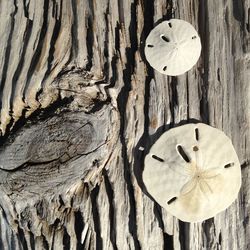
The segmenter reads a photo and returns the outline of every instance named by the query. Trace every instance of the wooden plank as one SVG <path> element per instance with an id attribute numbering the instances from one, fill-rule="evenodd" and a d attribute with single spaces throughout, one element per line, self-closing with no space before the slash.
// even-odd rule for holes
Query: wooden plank
<path id="1" fill-rule="evenodd" d="M 250 154 L 250 84 L 250 17 L 250 1 L 160 0 L 135 0 L 75 1 L 43 0 L 15 1 L 1 0 L 0 5 L 0 96 L 1 105 L 0 126 L 1 130 L 0 147 L 0 249 L 61 249 L 190 249 L 207 249 L 244 250 L 250 248 L 249 202 L 250 198 L 249 164 Z M 146 194 L 141 177 L 145 155 L 150 146 L 163 132 L 176 126 L 195 121 L 200 121 L 221 129 L 231 138 L 242 165 L 242 187 L 237 201 L 225 211 L 211 219 L 201 223 L 190 224 L 181 222 L 166 212 Z M 193 24 L 200 34 L 202 43 L 202 54 L 197 64 L 186 74 L 176 77 L 165 76 L 153 70 L 146 61 L 143 51 L 146 37 L 152 28 L 161 21 L 170 18 L 181 18 Z M 81 129 L 84 124 L 89 124 L 89 129 Z"/>

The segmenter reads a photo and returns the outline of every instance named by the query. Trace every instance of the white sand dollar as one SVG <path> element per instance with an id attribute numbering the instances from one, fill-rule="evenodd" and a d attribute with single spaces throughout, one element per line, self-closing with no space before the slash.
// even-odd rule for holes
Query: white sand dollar
<path id="1" fill-rule="evenodd" d="M 190 124 L 171 129 L 162 135 L 151 148 L 149 153 L 145 159 L 145 164 L 143 174 L 143 180 L 149 194 L 164 208 L 170 213 L 183 221 L 190 222 L 196 222 L 205 220 L 214 216 L 218 213 L 226 209 L 237 197 L 241 184 L 241 170 L 238 158 L 230 139 L 221 131 L 208 125 L 199 123 L 200 124 Z"/>
<path id="2" fill-rule="evenodd" d="M 177 19 L 171 19 L 171 20 L 162 22 L 153 29 L 150 33 L 146 40 L 145 51 L 145 55 L 150 65 L 158 71 L 163 74 L 173 76 L 180 75 L 191 69 L 195 65 L 198 60 L 200 56 L 201 50 L 201 44 L 199 36 L 197 32 L 193 26 L 189 23 L 185 21 Z"/>

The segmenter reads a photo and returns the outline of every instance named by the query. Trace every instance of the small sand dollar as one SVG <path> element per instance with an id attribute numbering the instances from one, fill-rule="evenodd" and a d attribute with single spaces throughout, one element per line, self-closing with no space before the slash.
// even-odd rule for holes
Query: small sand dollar
<path id="1" fill-rule="evenodd" d="M 162 135 L 151 148 L 149 153 L 145 159 L 145 165 L 143 173 L 143 180 L 149 194 L 164 208 L 170 213 L 183 221 L 190 222 L 199 222 L 215 216 L 218 213 L 224 210 L 232 204 L 237 197 L 241 184 L 241 172 L 240 163 L 231 141 L 222 131 L 207 125 L 199 123 L 200 124 L 190 124 L 171 129 Z"/>
<path id="2" fill-rule="evenodd" d="M 177 19 L 170 19 L 172 20 L 162 22 L 153 29 L 150 33 L 146 40 L 145 51 L 145 55 L 150 65 L 155 69 L 161 73 L 166 75 L 175 76 L 180 75 L 186 72 L 192 68 L 196 63 L 200 57 L 201 49 L 201 44 L 199 36 L 197 32 L 193 26 L 189 23 L 185 21 Z"/>

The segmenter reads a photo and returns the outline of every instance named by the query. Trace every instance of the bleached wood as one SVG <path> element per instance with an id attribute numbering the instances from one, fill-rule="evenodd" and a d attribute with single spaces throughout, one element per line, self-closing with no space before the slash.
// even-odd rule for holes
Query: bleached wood
<path id="1" fill-rule="evenodd" d="M 2 133 L 0 150 L 3 169 L 0 169 L 0 249 L 123 249 L 207 249 L 244 250 L 250 248 L 249 204 L 250 196 L 249 174 L 250 74 L 249 15 L 250 1 L 158 0 L 153 1 L 143 0 L 138 1 L 112 0 L 96 1 L 2 0 L 0 4 L 0 94 L 1 106 L 0 125 Z M 144 157 L 151 144 L 168 128 L 198 120 L 223 130 L 232 140 L 242 167 L 242 187 L 237 201 L 225 211 L 214 218 L 202 223 L 190 224 L 182 223 L 162 209 L 145 193 L 141 177 Z M 180 18 L 189 22 L 198 30 L 202 44 L 202 53 L 197 65 L 184 75 L 176 77 L 166 77 L 155 71 L 147 64 L 143 53 L 145 39 L 156 23 L 171 18 Z M 87 119 L 92 125 L 94 133 L 92 137 L 93 153 L 82 147 L 81 155 L 76 156 L 76 151 L 66 147 L 56 148 L 61 143 L 47 135 L 59 126 L 60 138 L 67 136 L 66 124 L 70 124 L 73 116 L 77 122 L 70 127 L 77 130 L 77 123 L 82 124 Z M 52 144 L 50 153 L 57 152 L 60 158 L 48 157 L 52 161 L 45 163 L 47 155 L 31 154 L 31 158 L 36 159 L 36 165 L 26 157 L 33 150 L 42 153 L 47 136 Z M 89 140 L 88 133 L 81 135 L 76 131 L 71 139 L 73 149 L 85 141 Z M 24 146 L 38 136 L 40 141 L 30 151 Z M 15 152 L 19 157 L 8 158 L 8 154 L 2 152 Z M 67 157 L 61 157 L 60 151 L 70 152 Z M 99 147 L 98 138 L 103 146 Z M 55 125 L 51 124 L 54 118 Z"/>

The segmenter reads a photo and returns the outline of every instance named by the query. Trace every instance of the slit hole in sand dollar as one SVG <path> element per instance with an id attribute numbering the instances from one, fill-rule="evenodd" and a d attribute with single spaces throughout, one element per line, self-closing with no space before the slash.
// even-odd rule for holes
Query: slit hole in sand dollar
<path id="1" fill-rule="evenodd" d="M 161 162 L 163 162 L 165 161 L 161 158 L 155 155 L 152 155 L 152 158 Z"/>
<path id="2" fill-rule="evenodd" d="M 170 39 L 163 34 L 159 37 L 162 37 L 160 38 L 166 42 L 170 42 Z"/>
<path id="3" fill-rule="evenodd" d="M 174 197 L 170 199 L 167 203 L 169 205 L 174 202 L 177 198 L 178 197 Z"/>
<path id="4" fill-rule="evenodd" d="M 163 71 L 166 71 L 167 70 L 167 66 L 164 66 L 163 69 Z"/>
<path id="5" fill-rule="evenodd" d="M 188 157 L 183 148 L 181 145 L 178 145 L 177 148 L 177 150 L 179 154 L 183 159 L 184 160 L 189 163 L 190 161 L 189 157 Z"/>
<path id="6" fill-rule="evenodd" d="M 192 39 L 196 39 L 198 37 L 196 36 L 192 36 Z"/>
<path id="7" fill-rule="evenodd" d="M 169 21 L 168 25 L 171 29 L 172 27 L 172 23 L 170 22 Z"/>
<path id="8" fill-rule="evenodd" d="M 199 132 L 198 128 L 195 128 L 195 138 L 197 142 L 199 139 Z"/>
<path id="9" fill-rule="evenodd" d="M 229 168 L 234 166 L 234 163 L 229 163 L 225 165 L 224 168 Z"/>
<path id="10" fill-rule="evenodd" d="M 154 47 L 154 45 L 149 44 L 146 46 L 150 48 Z"/>

